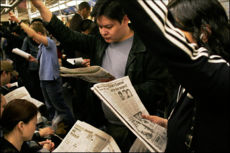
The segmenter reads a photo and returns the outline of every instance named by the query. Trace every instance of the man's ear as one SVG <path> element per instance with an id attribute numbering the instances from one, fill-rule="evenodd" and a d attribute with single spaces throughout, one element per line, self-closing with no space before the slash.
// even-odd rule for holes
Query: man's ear
<path id="1" fill-rule="evenodd" d="M 129 19 L 127 15 L 126 14 L 123 18 L 123 23 L 128 24 L 130 20 Z"/>

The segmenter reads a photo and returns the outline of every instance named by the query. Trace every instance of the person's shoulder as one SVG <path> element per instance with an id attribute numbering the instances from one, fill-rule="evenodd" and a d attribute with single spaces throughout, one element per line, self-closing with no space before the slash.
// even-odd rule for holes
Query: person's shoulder
<path id="1" fill-rule="evenodd" d="M 0 148 L 0 152 L 3 153 L 19 153 L 15 147 L 6 140 L 4 138 L 0 138 L 0 145 L 1 143 Z"/>
<path id="2" fill-rule="evenodd" d="M 5 95 L 10 92 L 9 88 L 6 86 L 0 86 L 0 92 L 4 95 Z"/>
<path id="3" fill-rule="evenodd" d="M 53 46 L 51 47 L 56 46 L 56 43 L 55 42 L 51 37 L 47 36 L 48 46 L 49 47 L 50 47 Z"/>

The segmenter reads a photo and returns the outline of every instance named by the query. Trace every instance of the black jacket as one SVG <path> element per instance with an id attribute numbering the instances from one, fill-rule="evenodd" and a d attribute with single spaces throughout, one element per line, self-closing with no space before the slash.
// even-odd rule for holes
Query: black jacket
<path id="1" fill-rule="evenodd" d="M 192 144 L 189 150 L 200 152 L 228 152 L 230 144 L 229 138 L 230 136 L 230 122 L 229 117 L 230 113 L 228 105 L 230 100 L 230 69 L 229 64 L 219 56 L 210 56 L 206 48 L 202 48 L 196 49 L 193 45 L 188 44 L 183 34 L 172 26 L 167 17 L 168 12 L 166 6 L 160 1 L 152 1 L 149 3 L 145 0 L 141 1 L 131 0 L 118 0 L 124 6 L 129 17 L 134 25 L 133 25 L 144 42 L 159 58 L 166 59 L 169 70 L 178 81 L 186 90 L 186 94 L 181 99 L 182 102 L 178 102 L 176 107 L 168 122 L 168 144 L 166 152 L 186 152 L 188 147 L 185 145 L 187 136 L 192 133 L 189 141 Z M 182 125 L 190 123 L 194 125 L 193 129 L 189 124 L 186 129 L 182 129 L 185 131 L 183 136 L 177 137 L 175 133 L 179 133 Z M 185 115 L 190 118 L 185 120 Z M 187 106 L 182 106 L 186 102 Z M 181 122 L 183 120 L 188 123 Z M 188 106 L 189 110 L 185 108 Z M 188 111 L 192 111 L 189 114 Z M 176 122 L 171 122 L 173 120 Z M 173 132 L 171 127 L 173 127 Z"/>
<path id="2" fill-rule="evenodd" d="M 24 142 L 21 148 L 21 151 L 19 151 L 9 142 L 5 139 L 4 138 L 0 138 L 0 145 L 1 143 L 0 148 L 0 152 L 3 153 L 18 153 L 22 152 L 23 153 L 28 153 L 26 152 L 31 153 L 33 153 L 38 152 L 34 150 L 29 147 L 26 142 Z"/>
<path id="3" fill-rule="evenodd" d="M 128 75 L 138 94 L 143 103 L 147 109 L 151 113 L 156 113 L 156 103 L 161 100 L 165 97 L 165 90 L 167 82 L 168 71 L 163 67 L 153 55 L 151 51 L 146 47 L 136 34 L 134 36 L 134 41 L 128 58 L 125 75 Z M 52 19 L 46 26 L 49 32 L 63 45 L 70 48 L 70 50 L 76 50 L 81 51 L 89 55 L 91 61 L 91 65 L 101 65 L 102 61 L 105 51 L 109 44 L 105 42 L 103 38 L 99 35 L 94 36 L 92 35 L 85 35 L 75 31 L 72 31 L 63 24 L 57 17 L 53 15 Z M 82 119 L 94 125 L 97 125 L 103 116 L 101 105 L 98 99 L 90 90 L 87 95 L 87 99 L 84 103 L 85 107 L 80 108 L 85 117 L 90 115 L 92 120 Z"/>

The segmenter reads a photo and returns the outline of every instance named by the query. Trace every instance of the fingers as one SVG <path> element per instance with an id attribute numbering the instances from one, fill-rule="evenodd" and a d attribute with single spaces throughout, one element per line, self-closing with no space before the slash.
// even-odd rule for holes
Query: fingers
<path id="1" fill-rule="evenodd" d="M 85 65 L 83 66 L 89 67 L 90 65 L 90 59 L 84 59 L 82 63 L 82 65 Z"/>
<path id="2" fill-rule="evenodd" d="M 47 139 L 48 140 L 40 142 L 38 143 L 44 147 L 42 148 L 48 149 L 46 150 L 52 151 L 53 150 L 55 145 L 54 144 L 52 141 Z"/>
<path id="3" fill-rule="evenodd" d="M 10 18 L 8 19 L 11 21 L 15 21 L 17 24 L 19 21 L 19 20 L 11 10 L 9 13 Z"/>
<path id="4" fill-rule="evenodd" d="M 160 118 L 156 116 L 146 115 L 142 115 L 143 118 L 151 121 L 151 122 L 158 123 L 159 119 Z"/>
<path id="5" fill-rule="evenodd" d="M 157 124 L 161 126 L 166 128 L 167 126 L 167 121 L 168 123 L 167 119 L 162 118 L 157 116 L 147 115 L 142 115 L 143 118 L 151 121 L 152 122 Z"/>

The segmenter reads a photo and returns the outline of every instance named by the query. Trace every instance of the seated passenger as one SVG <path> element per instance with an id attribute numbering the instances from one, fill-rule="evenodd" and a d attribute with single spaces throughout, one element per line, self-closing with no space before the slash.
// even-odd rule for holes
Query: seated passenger
<path id="1" fill-rule="evenodd" d="M 19 99 L 15 99 L 6 105 L 2 114 L 1 123 L 3 130 L 4 137 L 0 139 L 0 151 L 1 153 L 14 152 L 30 152 L 30 153 L 35 152 L 37 151 L 31 149 L 26 142 L 26 141 L 31 140 L 35 130 L 36 129 L 37 117 L 38 110 L 36 106 L 26 100 Z M 54 147 L 54 142 L 53 144 L 50 140 L 48 140 L 39 143 L 42 147 L 44 149 L 48 152 L 48 151 L 52 151 Z"/>

